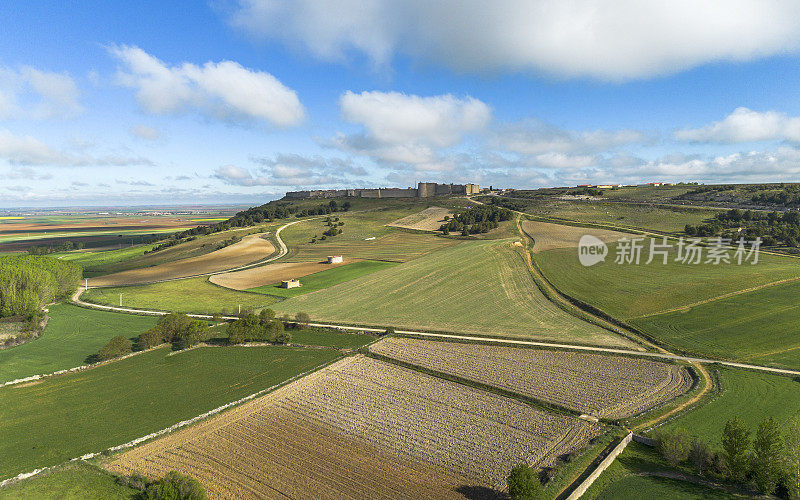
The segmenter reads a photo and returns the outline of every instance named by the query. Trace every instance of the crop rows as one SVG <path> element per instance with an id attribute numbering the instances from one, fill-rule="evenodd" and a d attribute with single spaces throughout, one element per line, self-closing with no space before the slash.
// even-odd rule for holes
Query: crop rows
<path id="1" fill-rule="evenodd" d="M 590 428 L 585 422 L 565 416 L 544 413 L 520 402 L 368 358 L 357 357 L 327 369 L 326 375 L 309 384 L 304 384 L 275 404 L 289 411 L 304 415 L 321 426 L 338 429 L 379 446 L 399 451 L 412 458 L 424 460 L 458 473 L 466 475 L 488 485 L 494 485 L 503 480 L 513 464 L 523 460 L 533 464 L 549 461 L 555 454 L 567 452 L 561 445 L 572 441 L 575 436 L 589 438 Z"/>
<path id="2" fill-rule="evenodd" d="M 394 359 L 490 385 L 587 414 L 607 418 L 619 418 L 633 415 L 676 397 L 689 389 L 692 383 L 691 376 L 685 368 L 676 365 L 626 357 L 574 352 L 440 342 L 402 338 L 387 338 L 369 347 L 371 351 Z"/>
<path id="3" fill-rule="evenodd" d="M 513 464 L 522 460 L 542 464 L 585 443 L 595 430 L 592 424 L 565 416 L 546 414 L 516 401 L 361 356 L 347 358 L 218 417 L 124 453 L 106 465 L 118 474 L 139 471 L 154 477 L 172 469 L 195 475 L 214 496 L 240 496 L 312 498 L 453 498 L 461 486 L 499 486 Z"/>

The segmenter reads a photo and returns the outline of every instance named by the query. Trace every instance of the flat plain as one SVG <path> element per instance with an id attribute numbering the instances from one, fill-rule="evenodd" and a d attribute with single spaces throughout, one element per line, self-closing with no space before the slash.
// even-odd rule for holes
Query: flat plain
<path id="1" fill-rule="evenodd" d="M 214 275 L 209 278 L 210 282 L 220 286 L 237 290 L 246 290 L 262 286 L 271 285 L 278 283 L 283 280 L 300 278 L 307 275 L 323 271 L 353 262 L 351 258 L 341 264 L 328 264 L 322 261 L 314 262 L 294 263 L 282 262 L 236 271 Z"/>
<path id="2" fill-rule="evenodd" d="M 385 269 L 398 265 L 398 263 L 393 262 L 365 260 L 323 270 L 306 276 L 301 281 L 301 287 L 289 289 L 279 287 L 279 283 L 273 283 L 269 285 L 251 288 L 248 291 L 289 298 L 321 290 Z"/>
<path id="3" fill-rule="evenodd" d="M 592 424 L 566 416 L 546 414 L 519 402 L 361 356 L 344 359 L 235 410 L 204 423 L 137 448 L 112 459 L 107 467 L 116 472 L 142 470 L 154 476 L 174 466 L 198 476 L 214 492 L 237 491 L 265 497 L 293 496 L 323 498 L 386 496 L 417 498 L 425 488 L 429 498 L 453 498 L 460 488 L 497 487 L 513 463 L 523 459 L 533 463 L 547 463 L 558 455 L 586 442 L 592 434 Z M 380 459 L 350 457 L 343 463 L 341 454 L 359 446 L 363 450 L 377 450 Z M 248 456 L 270 456 L 269 462 L 248 460 Z M 398 468 L 385 469 L 388 457 Z M 287 435 L 308 438 L 286 440 Z M 333 447 L 321 445 L 333 441 L 339 443 Z"/>
<path id="4" fill-rule="evenodd" d="M 51 466 L 91 452 L 98 452 L 159 430 L 227 403 L 267 388 L 338 357 L 340 353 L 331 349 L 309 349 L 285 347 L 238 347 L 198 348 L 170 355 L 170 350 L 164 347 L 77 373 L 44 379 L 33 383 L 4 387 L 0 392 L 0 480 L 45 466 Z"/>
<path id="5" fill-rule="evenodd" d="M 368 347 L 372 352 L 421 367 L 475 381 L 583 413 L 603 418 L 623 418 L 646 410 L 680 395 L 692 387 L 692 378 L 685 368 L 676 365 L 626 357 L 563 351 L 442 342 L 404 338 L 386 338 Z"/>
<path id="6" fill-rule="evenodd" d="M 450 248 L 322 290 L 286 300 L 273 306 L 277 313 L 307 312 L 314 319 L 379 326 L 394 325 L 418 329 L 428 329 L 483 334 L 570 341 L 606 345 L 633 346 L 631 342 L 602 328 L 582 321 L 558 308 L 540 292 L 511 240 L 488 240 L 462 243 Z"/>
<path id="7" fill-rule="evenodd" d="M 429 207 L 419 212 L 394 221 L 387 225 L 391 226 L 424 231 L 433 231 L 438 230 L 445 221 L 445 217 L 453 216 L 453 212 L 451 209 L 439 207 Z"/>

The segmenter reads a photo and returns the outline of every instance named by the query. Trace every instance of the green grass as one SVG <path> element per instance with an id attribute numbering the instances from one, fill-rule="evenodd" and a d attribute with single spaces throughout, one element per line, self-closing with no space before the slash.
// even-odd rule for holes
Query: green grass
<path id="1" fill-rule="evenodd" d="M 209 282 L 207 277 L 198 277 L 151 284 L 120 287 L 90 289 L 81 296 L 82 300 L 100 304 L 119 306 L 121 292 L 123 306 L 132 308 L 201 314 L 230 313 L 237 312 L 239 304 L 244 309 L 260 310 L 277 302 L 278 298 L 256 293 L 238 291 L 218 286 Z"/>
<path id="2" fill-rule="evenodd" d="M 798 346 L 797 336 L 798 328 L 793 321 L 796 314 L 791 302 L 797 285 L 778 285 L 696 306 L 689 312 L 667 312 L 726 294 L 798 276 L 800 272 L 800 262 L 795 258 L 761 254 L 756 265 L 744 264 L 696 265 L 675 263 L 673 253 L 667 266 L 658 260 L 648 265 L 644 264 L 647 254 L 640 264 L 614 264 L 616 244 L 611 244 L 606 261 L 588 268 L 579 263 L 576 249 L 555 249 L 542 252 L 534 256 L 546 277 L 561 291 L 635 326 L 664 344 L 679 349 L 717 357 L 747 359 Z M 789 361 L 796 363 L 798 356 L 792 352 L 769 360 L 777 363 Z"/>
<path id="3" fill-rule="evenodd" d="M 98 467 L 81 462 L 76 462 L 38 475 L 0 489 L 0 499 L 5 500 L 26 499 L 49 500 L 95 500 L 118 499 L 136 499 L 139 491 L 117 484 L 114 476 Z"/>
<path id="4" fill-rule="evenodd" d="M 319 261 L 330 255 L 344 255 L 345 257 L 403 262 L 419 257 L 438 249 L 453 245 L 454 241 L 427 233 L 416 233 L 384 225 L 425 208 L 425 206 L 411 203 L 399 206 L 359 213 L 343 213 L 331 214 L 346 223 L 341 228 L 343 233 L 323 240 L 317 239 L 316 243 L 310 243 L 313 236 L 321 237 L 327 227 L 323 219 L 311 219 L 288 227 L 280 233 L 291 252 L 282 260 L 296 262 Z"/>
<path id="5" fill-rule="evenodd" d="M 793 418 L 800 417 L 800 383 L 788 377 L 753 372 L 745 370 L 723 368 L 719 370 L 723 391 L 716 398 L 664 425 L 663 429 L 682 427 L 690 432 L 703 438 L 715 449 L 721 449 L 721 433 L 727 420 L 739 416 L 754 433 L 761 420 L 770 416 L 776 419 L 779 424 L 783 425 Z"/>
<path id="6" fill-rule="evenodd" d="M 143 244 L 114 250 L 66 252 L 52 255 L 58 258 L 78 263 L 84 268 L 84 276 L 90 278 L 102 274 L 107 266 L 121 262 L 144 255 L 145 251 L 152 249 L 155 246 L 151 244 Z"/>
<path id="7" fill-rule="evenodd" d="M 655 453 L 653 449 L 632 441 L 618 458 L 607 468 L 582 497 L 587 500 L 599 499 L 630 500 L 665 498 L 685 500 L 698 499 L 726 499 L 735 497 L 723 491 L 688 482 L 643 475 L 644 473 L 659 470 L 675 470 Z"/>
<path id="8" fill-rule="evenodd" d="M 527 201 L 528 206 L 525 211 L 529 214 L 588 223 L 610 224 L 616 227 L 659 231 L 671 233 L 682 233 L 686 224 L 697 225 L 712 218 L 719 211 L 697 208 L 667 207 L 596 201 L 598 202 L 569 201 L 550 198 Z"/>
<path id="9" fill-rule="evenodd" d="M 339 356 L 335 350 L 280 347 L 215 348 L 199 348 L 168 356 L 169 348 L 162 348 L 80 373 L 51 378 L 26 386 L 12 386 L 0 389 L 0 479 L 45 466 L 51 466 L 90 452 L 96 452 L 150 433 L 269 387 Z"/>
<path id="10" fill-rule="evenodd" d="M 450 248 L 322 290 L 282 301 L 273 307 L 279 313 L 307 312 L 315 319 L 350 323 L 438 330 L 603 344 L 618 344 L 625 341 L 607 331 L 569 315 L 545 298 L 536 286 L 522 259 L 510 240 L 463 242 Z"/>
<path id="11" fill-rule="evenodd" d="M 384 269 L 397 265 L 396 263 L 380 261 L 360 261 L 311 274 L 301 278 L 302 287 L 291 289 L 280 288 L 279 283 L 252 288 L 247 291 L 288 298 L 297 296 L 323 289 Z"/>
<path id="12" fill-rule="evenodd" d="M 39 374 L 43 374 L 83 365 L 87 356 L 95 353 L 113 337 L 119 335 L 134 337 L 152 327 L 156 321 L 154 317 L 138 316 L 86 309 L 67 304 L 49 306 L 50 319 L 42 335 L 38 338 L 16 347 L 0 350 L 0 383 Z"/>
<path id="13" fill-rule="evenodd" d="M 630 320 L 631 324 L 647 332 L 657 333 L 668 340 L 670 344 L 686 350 L 697 350 L 713 356 L 734 358 L 749 362 L 784 367 L 800 368 L 800 325 L 797 320 L 800 308 L 796 298 L 800 292 L 800 282 L 789 282 L 713 301 L 684 310 Z"/>
<path id="14" fill-rule="evenodd" d="M 375 340 L 375 336 L 368 334 L 346 333 L 342 333 L 326 328 L 309 328 L 302 330 L 290 330 L 292 337 L 292 343 L 318 346 L 322 346 L 342 348 L 359 348 Z"/>

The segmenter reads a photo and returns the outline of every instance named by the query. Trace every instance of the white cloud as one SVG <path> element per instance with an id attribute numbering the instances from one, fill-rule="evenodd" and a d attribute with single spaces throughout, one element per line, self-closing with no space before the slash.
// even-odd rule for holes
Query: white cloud
<path id="1" fill-rule="evenodd" d="M 369 173 L 362 167 L 353 164 L 350 160 L 338 158 L 326 158 L 319 156 L 305 156 L 293 154 L 287 155 L 281 154 L 271 158 L 251 158 L 254 162 L 260 165 L 258 173 L 264 175 L 253 175 L 250 170 L 230 165 L 219 167 L 212 176 L 232 185 L 247 186 L 285 186 L 300 187 L 343 186 L 353 187 L 356 178 L 365 176 Z"/>
<path id="2" fill-rule="evenodd" d="M 153 165 L 150 160 L 139 157 L 129 157 L 112 154 L 99 156 L 82 153 L 76 154 L 56 149 L 31 136 L 18 136 L 5 129 L 0 129 L 0 160 L 4 160 L 12 166 L 116 166 L 141 165 Z"/>
<path id="3" fill-rule="evenodd" d="M 460 99 L 450 95 L 423 97 L 395 92 L 363 92 L 358 94 L 348 91 L 340 97 L 340 107 L 344 120 L 363 125 L 373 138 L 381 142 L 389 144 L 400 144 L 412 142 L 420 142 L 441 147 L 451 146 L 460 140 L 464 133 L 483 129 L 491 119 L 491 111 L 485 103 L 471 97 Z"/>
<path id="4" fill-rule="evenodd" d="M 271 184 L 265 177 L 254 177 L 248 170 L 232 165 L 224 165 L 216 169 L 212 177 L 218 178 L 228 184 L 242 186 L 263 186 Z"/>
<path id="5" fill-rule="evenodd" d="M 511 124 L 501 127 L 494 135 L 493 142 L 505 149 L 516 153 L 530 155 L 549 153 L 569 153 L 602 151 L 647 140 L 644 133 L 633 130 L 622 130 L 610 131 L 606 130 L 580 131 L 564 130 L 536 120 L 529 120 L 524 122 Z"/>
<path id="6" fill-rule="evenodd" d="M 349 135 L 339 134 L 323 144 L 351 153 L 369 157 L 381 164 L 391 168 L 412 169 L 424 172 L 453 170 L 454 164 L 447 149 L 461 144 L 467 134 L 483 131 L 491 120 L 492 114 L 488 105 L 473 97 L 459 98 L 448 94 L 428 97 L 391 92 L 372 91 L 359 93 L 347 92 L 342 95 L 339 102 L 342 115 L 346 121 L 363 126 L 363 132 Z"/>
<path id="7" fill-rule="evenodd" d="M 784 113 L 773 111 L 759 112 L 743 107 L 739 107 L 722 120 L 698 129 L 688 129 L 680 130 L 675 133 L 676 139 L 685 141 L 698 142 L 730 143 L 751 142 L 770 140 L 788 140 L 794 142 L 800 142 L 800 117 L 789 117 Z"/>
<path id="8" fill-rule="evenodd" d="M 533 70 L 566 77 L 588 76 L 605 80 L 644 78 L 677 72 L 709 62 L 749 60 L 796 50 L 800 45 L 800 4 L 795 0 L 675 0 L 668 2 L 656 0 L 458 0 L 348 0 L 240 0 L 230 22 L 256 37 L 280 40 L 305 49 L 317 57 L 329 60 L 342 60 L 352 51 L 363 53 L 377 64 L 386 65 L 399 53 L 426 62 L 443 63 L 459 71 Z"/>
<path id="9" fill-rule="evenodd" d="M 158 129 L 144 125 L 140 124 L 130 128 L 129 133 L 133 136 L 142 139 L 149 140 L 153 141 L 159 139 L 161 135 Z"/>
<path id="10" fill-rule="evenodd" d="M 136 89 L 137 99 L 147 111 L 158 114 L 180 113 L 195 110 L 207 116 L 222 120 L 239 121 L 263 120 L 279 127 L 297 126 L 305 118 L 305 111 L 294 90 L 287 87 L 270 73 L 248 69 L 233 61 L 208 62 L 200 66 L 190 63 L 184 63 L 178 66 L 170 66 L 137 47 L 120 46 L 108 50 L 123 63 L 124 69 L 118 74 L 121 85 Z"/>
<path id="11" fill-rule="evenodd" d="M 68 74 L 60 73 L 44 72 L 29 66 L 24 66 L 16 70 L 8 68 L 0 68 L 0 118 L 28 118 L 43 119 L 57 117 L 65 118 L 79 114 L 84 110 L 79 101 L 80 93 L 75 82 Z"/>

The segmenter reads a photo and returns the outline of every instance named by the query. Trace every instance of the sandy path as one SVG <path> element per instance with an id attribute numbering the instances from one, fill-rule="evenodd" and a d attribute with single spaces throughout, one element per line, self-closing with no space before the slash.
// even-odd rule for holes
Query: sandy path
<path id="1" fill-rule="evenodd" d="M 337 264 L 328 264 L 324 262 L 278 263 L 232 272 L 213 275 L 208 279 L 213 283 L 225 287 L 237 290 L 245 290 L 256 287 L 276 283 L 283 280 L 302 277 L 311 274 L 355 262 L 355 259 L 344 259 L 343 263 Z"/>
<path id="2" fill-rule="evenodd" d="M 266 258 L 276 250 L 273 244 L 263 237 L 264 233 L 245 236 L 242 241 L 207 254 L 195 257 L 178 260 L 150 267 L 125 271 L 95 278 L 88 279 L 91 287 L 139 284 L 162 280 L 166 280 L 225 270 L 249 264 Z"/>

